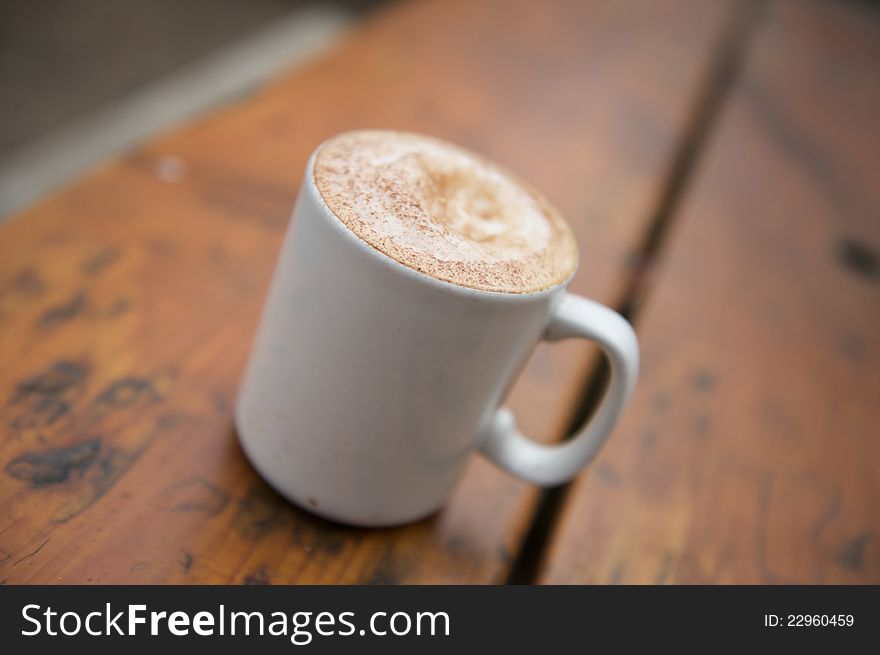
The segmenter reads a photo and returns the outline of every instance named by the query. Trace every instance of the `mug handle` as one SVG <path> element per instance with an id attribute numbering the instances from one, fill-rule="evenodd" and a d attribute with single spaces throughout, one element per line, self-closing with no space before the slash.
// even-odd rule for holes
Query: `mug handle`
<path id="1" fill-rule="evenodd" d="M 610 381 L 600 404 L 593 417 L 580 426 L 571 440 L 555 445 L 545 445 L 523 436 L 517 429 L 512 411 L 502 407 L 498 410 L 480 445 L 481 452 L 502 468 L 521 478 L 538 485 L 551 486 L 566 482 L 591 461 L 605 440 L 633 391 L 639 368 L 639 351 L 636 336 L 630 324 L 616 312 L 600 304 L 577 295 L 565 293 L 552 315 L 544 334 L 544 340 L 555 341 L 577 337 L 595 341 L 602 349 L 610 362 Z"/>

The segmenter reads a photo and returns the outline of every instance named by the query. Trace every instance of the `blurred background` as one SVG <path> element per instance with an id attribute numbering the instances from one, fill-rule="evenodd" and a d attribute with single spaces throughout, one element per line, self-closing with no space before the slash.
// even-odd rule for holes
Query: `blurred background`
<path id="1" fill-rule="evenodd" d="M 383 0 L 200 0 L 181 2 L 173 0 L 37 0 L 31 1 L 6 0 L 0 4 L 0 219 L 102 158 L 114 154 L 165 127 L 255 88 L 280 70 L 303 61 L 325 48 Z"/>

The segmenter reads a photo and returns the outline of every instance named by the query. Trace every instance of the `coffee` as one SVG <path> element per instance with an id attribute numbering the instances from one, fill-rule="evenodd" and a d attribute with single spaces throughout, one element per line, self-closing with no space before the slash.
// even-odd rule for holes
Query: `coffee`
<path id="1" fill-rule="evenodd" d="M 365 243 L 411 269 L 456 285 L 495 292 L 518 293 L 536 292 L 564 282 L 577 266 L 577 247 L 569 226 L 543 196 L 499 166 L 461 148 L 436 139 L 397 131 L 367 130 L 343 133 L 327 141 L 317 153 L 314 168 L 314 182 L 323 200 L 334 215 Z"/>

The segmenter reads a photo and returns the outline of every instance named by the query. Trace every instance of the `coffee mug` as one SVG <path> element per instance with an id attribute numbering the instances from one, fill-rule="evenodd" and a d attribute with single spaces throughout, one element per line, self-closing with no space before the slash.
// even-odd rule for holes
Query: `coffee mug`
<path id="1" fill-rule="evenodd" d="M 236 418 L 240 443 L 255 468 L 281 494 L 306 510 L 340 522 L 364 526 L 387 526 L 413 521 L 439 510 L 475 450 L 514 475 L 537 485 L 557 485 L 570 479 L 593 458 L 610 431 L 633 390 L 638 371 L 638 345 L 630 324 L 613 310 L 565 290 L 571 277 L 551 287 L 528 293 L 509 293 L 476 289 L 444 281 L 405 266 L 363 241 L 334 215 L 316 186 L 313 167 L 320 148 L 311 156 L 280 255 L 237 404 Z M 513 414 L 500 403 L 539 340 L 555 341 L 579 337 L 598 343 L 610 362 L 610 380 L 602 402 L 589 420 L 567 442 L 547 446 L 523 436 L 517 429 Z"/>

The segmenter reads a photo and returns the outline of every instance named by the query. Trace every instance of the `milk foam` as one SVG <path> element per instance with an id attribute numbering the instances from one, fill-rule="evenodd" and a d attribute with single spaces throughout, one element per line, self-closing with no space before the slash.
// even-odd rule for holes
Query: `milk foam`
<path id="1" fill-rule="evenodd" d="M 315 186 L 332 212 L 363 241 L 404 265 L 447 282 L 484 290 L 517 293 L 535 292 L 563 282 L 577 266 L 577 248 L 569 227 L 543 197 L 500 167 L 465 150 L 439 140 L 408 133 L 372 130 L 343 133 L 325 143 L 317 154 L 314 170 Z"/>

